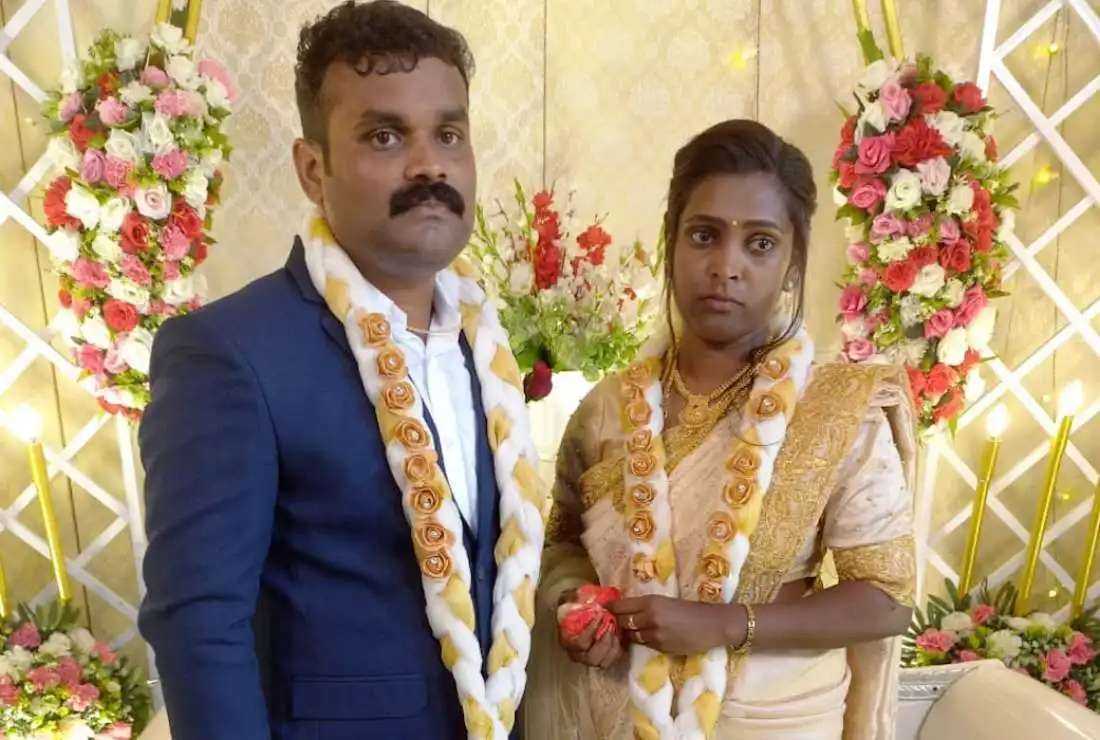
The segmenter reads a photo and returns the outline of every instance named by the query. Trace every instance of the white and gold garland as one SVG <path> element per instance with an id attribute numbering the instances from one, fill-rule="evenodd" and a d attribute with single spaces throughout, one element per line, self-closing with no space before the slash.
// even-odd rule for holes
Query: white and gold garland
<path id="1" fill-rule="evenodd" d="M 721 503 L 708 520 L 707 537 L 697 567 L 699 601 L 729 604 L 734 598 L 774 467 L 796 405 L 808 381 L 814 346 L 805 330 L 772 352 L 762 363 L 741 416 L 738 437 L 727 460 Z M 655 594 L 680 597 L 671 527 L 672 517 L 662 435 L 664 427 L 660 358 L 652 356 L 634 364 L 622 375 L 622 420 L 627 434 L 624 476 L 627 530 L 631 545 L 632 582 L 631 595 Z M 710 737 L 715 727 L 725 693 L 728 673 L 728 651 L 725 645 L 688 658 L 684 671 L 684 683 L 677 696 L 671 681 L 669 657 L 644 645 L 632 644 L 629 676 L 634 736 L 643 740 L 678 740 Z M 677 714 L 671 713 L 675 697 Z"/>
<path id="2" fill-rule="evenodd" d="M 460 515 L 438 461 L 420 397 L 409 379 L 404 355 L 393 339 L 378 297 L 336 241 L 324 217 L 316 211 L 307 217 L 301 236 L 311 279 L 335 316 L 343 323 L 366 392 L 374 407 L 392 475 L 402 493 L 402 503 L 422 575 L 428 621 L 441 647 L 443 661 L 454 676 L 469 738 L 503 740 L 512 729 L 525 686 L 534 614 L 534 604 L 548 503 L 537 473 L 520 374 L 494 307 L 481 290 L 469 265 L 459 260 L 451 267 L 458 279 L 463 330 L 472 349 L 476 373 L 480 383 L 499 494 L 501 533 L 494 549 L 498 572 L 493 593 L 492 642 L 486 680 L 482 673 L 482 651 L 476 634 L 469 559 L 464 547 Z"/>

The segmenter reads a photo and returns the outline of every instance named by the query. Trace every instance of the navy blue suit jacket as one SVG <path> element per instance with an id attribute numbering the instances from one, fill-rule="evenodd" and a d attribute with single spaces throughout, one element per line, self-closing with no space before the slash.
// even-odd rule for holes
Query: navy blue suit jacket
<path id="1" fill-rule="evenodd" d="M 149 546 L 143 566 L 148 592 L 140 612 L 140 629 L 154 649 L 175 740 L 360 740 L 364 738 L 466 738 L 456 689 L 426 620 L 421 580 L 398 490 L 389 472 L 373 408 L 364 392 L 342 325 L 334 318 L 309 280 L 301 244 L 295 244 L 286 267 L 195 313 L 167 322 L 156 336 L 151 367 L 152 398 L 139 431 L 145 473 Z M 483 422 L 478 427 L 478 538 L 465 531 L 480 642 L 488 649 L 494 570 L 493 551 L 499 528 L 492 459 Z M 464 344 L 478 419 L 485 418 L 469 348 Z"/>

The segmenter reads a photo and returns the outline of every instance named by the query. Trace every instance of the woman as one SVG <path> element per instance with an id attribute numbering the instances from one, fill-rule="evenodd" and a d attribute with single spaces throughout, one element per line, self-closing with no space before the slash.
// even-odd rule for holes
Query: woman
<path id="1" fill-rule="evenodd" d="M 669 335 L 626 372 L 600 382 L 569 421 L 562 443 L 539 600 L 540 612 L 525 723 L 528 738 L 800 738 L 885 737 L 893 734 L 893 679 L 897 639 L 910 622 L 914 567 L 909 485 L 914 447 L 904 373 L 886 366 L 812 365 L 812 342 L 801 325 L 810 223 L 817 199 L 811 168 L 803 153 L 757 122 L 723 122 L 696 137 L 676 154 L 665 219 Z M 623 632 L 595 638 L 595 625 L 574 638 L 558 634 L 555 609 L 574 597 L 573 589 L 589 581 L 619 587 L 627 597 L 609 606 Z M 840 584 L 821 589 L 824 554 L 831 553 Z"/>

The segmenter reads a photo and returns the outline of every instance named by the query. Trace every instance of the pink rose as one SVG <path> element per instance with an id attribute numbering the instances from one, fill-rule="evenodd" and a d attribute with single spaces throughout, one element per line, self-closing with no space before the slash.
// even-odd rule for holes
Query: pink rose
<path id="1" fill-rule="evenodd" d="M 79 684 L 82 677 L 82 667 L 71 657 L 67 656 L 60 659 L 58 662 L 57 670 L 62 684 L 71 689 L 75 688 Z"/>
<path id="2" fill-rule="evenodd" d="M 179 278 L 181 274 L 179 262 L 177 261 L 169 261 L 164 264 L 163 273 L 165 281 L 171 281 Z"/>
<path id="3" fill-rule="evenodd" d="M 77 361 L 80 367 L 88 371 L 93 374 L 98 375 L 104 372 L 104 361 L 105 355 L 101 350 L 90 344 L 85 343 L 76 350 Z"/>
<path id="4" fill-rule="evenodd" d="M 231 103 L 236 101 L 238 96 L 238 92 L 227 70 L 217 61 L 210 59 L 204 59 L 199 62 L 197 66 L 197 70 L 200 75 L 220 82 L 227 92 L 227 96 Z"/>
<path id="5" fill-rule="evenodd" d="M 839 300 L 839 309 L 846 320 L 853 320 L 860 317 L 864 312 L 868 303 L 868 299 L 865 293 L 857 286 L 849 285 L 843 291 Z"/>
<path id="6" fill-rule="evenodd" d="M 933 628 L 929 628 L 915 639 L 917 647 L 928 652 L 947 653 L 954 645 L 957 638 L 953 633 L 937 630 Z"/>
<path id="7" fill-rule="evenodd" d="M 109 646 L 102 642 L 97 642 L 93 647 L 93 651 L 99 658 L 101 662 L 108 666 L 113 664 L 117 658 L 117 654 L 110 649 Z"/>
<path id="8" fill-rule="evenodd" d="M 100 100 L 96 105 L 96 109 L 99 114 L 100 120 L 105 124 L 111 126 L 118 126 L 124 124 L 130 116 L 131 112 L 127 106 L 114 97 L 108 97 Z"/>
<path id="9" fill-rule="evenodd" d="M 981 659 L 981 656 L 972 650 L 962 650 L 957 653 L 958 661 L 956 662 L 973 662 Z"/>
<path id="10" fill-rule="evenodd" d="M 73 92 L 61 99 L 58 114 L 60 120 L 67 123 L 81 110 L 83 99 L 82 95 L 78 92 Z"/>
<path id="11" fill-rule="evenodd" d="M 57 671 L 48 667 L 40 667 L 32 670 L 27 673 L 27 678 L 34 686 L 36 691 L 41 692 L 57 686 L 60 682 L 60 677 Z"/>
<path id="12" fill-rule="evenodd" d="M 945 336 L 947 332 L 954 328 L 955 322 L 955 317 L 952 311 L 948 309 L 941 309 L 928 318 L 925 322 L 924 327 L 924 336 L 926 339 L 939 338 Z"/>
<path id="13" fill-rule="evenodd" d="M 933 220 L 931 214 L 926 214 L 918 218 L 907 223 L 907 232 L 910 237 L 914 239 L 918 239 L 926 235 L 931 231 Z"/>
<path id="14" fill-rule="evenodd" d="M 860 362 L 868 359 L 875 354 L 875 347 L 873 343 L 863 337 L 850 340 L 845 346 L 844 351 L 845 356 L 850 360 L 854 362 Z"/>
<path id="15" fill-rule="evenodd" d="M 183 91 L 166 90 L 157 95 L 154 105 L 155 110 L 159 113 L 169 118 L 174 118 L 187 115 L 190 105 Z"/>
<path id="16" fill-rule="evenodd" d="M 91 303 L 89 299 L 85 298 L 74 298 L 72 304 L 71 309 L 78 318 L 82 319 L 91 307 Z"/>
<path id="17" fill-rule="evenodd" d="M 1062 686 L 1062 692 L 1078 703 L 1084 706 L 1088 706 L 1088 699 L 1086 691 L 1080 683 L 1073 679 L 1068 679 Z"/>
<path id="18" fill-rule="evenodd" d="M 30 622 L 25 622 L 9 636 L 9 644 L 15 647 L 22 647 L 29 650 L 33 650 L 41 645 L 41 637 L 35 625 Z"/>
<path id="19" fill-rule="evenodd" d="M 131 725 L 121 722 L 117 722 L 104 729 L 104 734 L 113 740 L 131 740 L 132 734 L 132 730 Z"/>
<path id="20" fill-rule="evenodd" d="M 888 237 L 895 235 L 904 235 L 906 231 L 905 222 L 897 215 L 891 212 L 878 215 L 872 222 L 871 233 L 873 237 L 880 241 Z"/>
<path id="21" fill-rule="evenodd" d="M 167 74 L 161 69 L 155 66 L 150 65 L 143 70 L 140 79 L 144 85 L 157 89 L 165 88 L 170 84 L 170 80 Z"/>
<path id="22" fill-rule="evenodd" d="M 0 678 L 0 706 L 14 706 L 19 702 L 21 694 L 19 687 L 14 684 L 10 676 L 3 674 Z"/>
<path id="23" fill-rule="evenodd" d="M 184 258 L 190 251 L 192 240 L 187 237 L 179 226 L 172 221 L 167 226 L 162 228 L 158 238 L 164 250 L 167 260 L 178 261 Z"/>
<path id="24" fill-rule="evenodd" d="M 1045 667 L 1043 675 L 1043 680 L 1052 683 L 1057 683 L 1065 679 L 1069 672 L 1071 667 L 1071 663 L 1067 655 L 1059 649 L 1051 649 L 1046 654 L 1043 660 Z"/>
<path id="25" fill-rule="evenodd" d="M 89 184 L 96 184 L 104 179 L 106 166 L 106 158 L 103 152 L 97 149 L 89 148 L 85 152 L 81 164 L 81 176 L 83 180 Z"/>
<path id="26" fill-rule="evenodd" d="M 72 270 L 74 279 L 83 286 L 102 289 L 106 287 L 110 281 L 109 276 L 104 266 L 100 263 L 80 256 L 73 263 Z"/>
<path id="27" fill-rule="evenodd" d="M 186 154 L 178 149 L 173 149 L 165 153 L 154 156 L 152 163 L 153 170 L 167 180 L 171 181 L 177 178 L 186 171 L 188 163 L 188 159 Z"/>
<path id="28" fill-rule="evenodd" d="M 91 684 L 80 684 L 73 692 L 68 701 L 69 706 L 76 712 L 83 712 L 93 705 L 99 699 L 100 693 L 97 687 Z"/>
<path id="29" fill-rule="evenodd" d="M 963 301 L 956 312 L 956 326 L 961 327 L 965 327 L 969 325 L 981 310 L 987 306 L 988 300 L 981 286 L 976 284 L 964 293 Z"/>
<path id="30" fill-rule="evenodd" d="M 129 367 L 121 357 L 118 350 L 118 344 L 127 335 L 119 335 L 116 344 L 107 350 L 104 359 L 104 369 L 112 375 L 116 375 L 126 371 Z"/>
<path id="31" fill-rule="evenodd" d="M 879 279 L 878 274 L 872 268 L 866 268 L 859 273 L 859 282 L 864 285 L 870 287 L 878 283 Z"/>
<path id="32" fill-rule="evenodd" d="M 130 254 L 125 254 L 122 259 L 121 268 L 124 275 L 135 283 L 144 287 L 148 287 L 152 281 L 150 273 L 138 257 Z"/>
<path id="33" fill-rule="evenodd" d="M 958 222 L 953 218 L 949 218 L 939 224 L 939 243 L 948 245 L 952 244 L 960 238 L 961 232 Z"/>
<path id="34" fill-rule="evenodd" d="M 880 89 L 879 98 L 889 118 L 896 121 L 904 121 L 908 115 L 912 104 L 912 99 L 907 91 L 896 79 L 890 79 Z"/>
<path id="35" fill-rule="evenodd" d="M 105 177 L 108 183 L 113 187 L 117 189 L 125 185 L 128 176 L 132 168 L 132 164 L 124 160 L 107 155 L 105 162 Z"/>
<path id="36" fill-rule="evenodd" d="M 891 167 L 891 156 L 894 145 L 894 134 L 885 134 L 884 135 L 864 138 L 860 143 L 858 149 L 858 157 L 855 167 L 855 173 L 862 175 L 874 175 L 886 172 Z"/>
<path id="37" fill-rule="evenodd" d="M 1094 659 L 1097 653 L 1092 648 L 1092 640 L 1084 634 L 1075 631 L 1072 636 L 1070 643 L 1067 649 L 1067 654 L 1070 660 L 1073 665 L 1086 665 Z"/>
<path id="38" fill-rule="evenodd" d="M 872 211 L 884 200 L 887 190 L 884 182 L 877 178 L 864 178 L 857 182 L 848 199 L 851 204 L 863 210 Z"/>
<path id="39" fill-rule="evenodd" d="M 977 625 L 983 625 L 996 615 L 996 609 L 988 604 L 980 603 L 971 609 L 971 617 L 973 622 Z"/>
<path id="40" fill-rule="evenodd" d="M 855 265 L 861 264 L 871 258 L 871 248 L 862 242 L 855 242 L 857 243 L 848 245 L 848 261 Z"/>

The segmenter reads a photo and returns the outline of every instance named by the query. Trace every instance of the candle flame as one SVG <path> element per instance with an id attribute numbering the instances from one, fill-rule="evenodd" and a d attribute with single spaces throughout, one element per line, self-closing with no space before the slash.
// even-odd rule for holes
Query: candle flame
<path id="1" fill-rule="evenodd" d="M 1005 405 L 1002 403 L 996 406 L 991 412 L 987 418 L 986 425 L 987 433 L 990 438 L 998 439 L 1002 437 L 1006 430 L 1009 424 L 1009 413 Z"/>
<path id="2" fill-rule="evenodd" d="M 1059 417 L 1073 416 L 1077 413 L 1084 401 L 1082 384 L 1080 380 L 1076 380 L 1066 386 L 1059 397 L 1058 406 Z"/>
<path id="3" fill-rule="evenodd" d="M 39 440 L 42 434 L 42 420 L 40 414 L 28 404 L 22 404 L 6 415 L 5 422 L 11 432 L 25 442 L 29 443 Z"/>

